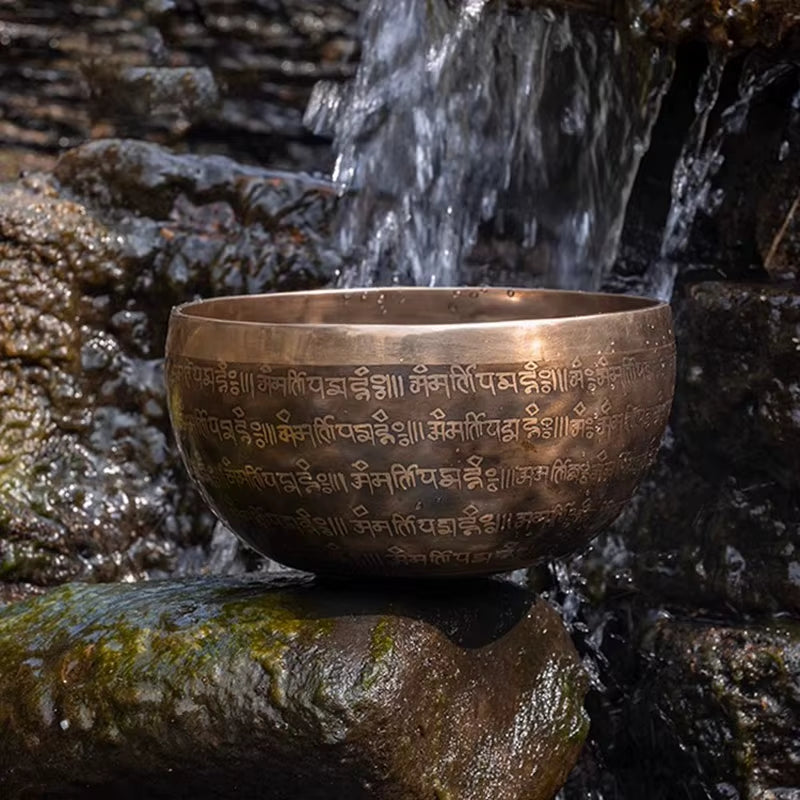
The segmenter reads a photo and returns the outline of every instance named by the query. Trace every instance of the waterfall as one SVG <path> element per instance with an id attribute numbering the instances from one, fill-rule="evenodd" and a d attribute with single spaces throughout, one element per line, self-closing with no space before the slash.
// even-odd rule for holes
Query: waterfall
<path id="1" fill-rule="evenodd" d="M 718 210 L 724 198 L 722 189 L 714 187 L 714 179 L 724 163 L 723 147 L 730 137 L 744 132 L 753 101 L 777 79 L 793 68 L 785 63 L 779 63 L 760 71 L 743 70 L 735 100 L 720 110 L 718 106 L 723 75 L 729 60 L 728 54 L 711 48 L 707 66 L 699 81 L 694 108 L 695 115 L 673 172 L 671 202 L 665 225 L 660 251 L 660 261 L 654 265 L 647 277 L 647 293 L 665 300 L 670 299 L 678 271 L 678 264 L 690 240 L 694 224 L 699 214 L 711 216 Z M 715 111 L 718 116 L 718 123 L 711 128 L 710 120 Z"/>
<path id="2" fill-rule="evenodd" d="M 341 282 L 347 286 L 396 283 L 451 286 L 470 277 L 465 270 L 481 229 L 522 249 L 539 285 L 596 290 L 615 258 L 629 193 L 674 66 L 672 56 L 664 49 L 622 33 L 607 21 L 547 9 L 513 8 L 488 0 L 466 0 L 458 5 L 445 0 L 371 0 L 363 14 L 363 57 L 354 80 L 344 88 L 322 83 L 314 91 L 305 120 L 316 132 L 332 132 L 337 156 L 334 178 L 342 192 L 338 221 L 339 244 L 346 263 Z"/>

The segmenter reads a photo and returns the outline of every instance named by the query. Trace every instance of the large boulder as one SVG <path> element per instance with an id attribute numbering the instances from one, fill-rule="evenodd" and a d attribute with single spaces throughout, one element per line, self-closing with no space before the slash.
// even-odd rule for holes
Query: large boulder
<path id="1" fill-rule="evenodd" d="M 581 705 L 587 684 L 583 668 L 558 615 L 549 605 L 511 583 L 488 581 L 426 586 L 361 588 L 315 585 L 306 578 L 285 577 L 269 580 L 199 579 L 134 585 L 70 585 L 0 612 L 0 793 L 10 800 L 25 797 L 230 797 L 232 792 L 251 798 L 363 798 L 484 800 L 488 797 L 550 800 L 566 777 L 580 751 L 588 725 Z"/>

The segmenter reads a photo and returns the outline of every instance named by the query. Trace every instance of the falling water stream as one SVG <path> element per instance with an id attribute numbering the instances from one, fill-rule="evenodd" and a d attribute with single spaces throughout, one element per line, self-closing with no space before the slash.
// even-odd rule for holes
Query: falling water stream
<path id="1" fill-rule="evenodd" d="M 670 299 L 678 271 L 678 260 L 687 247 L 698 213 L 713 217 L 724 199 L 723 189 L 714 187 L 714 179 L 724 163 L 723 149 L 729 138 L 743 132 L 753 103 L 763 91 L 793 67 L 782 62 L 762 71 L 743 70 L 736 99 L 720 111 L 718 107 L 723 76 L 730 57 L 726 52 L 710 48 L 708 64 L 700 79 L 695 100 L 695 115 L 673 172 L 671 202 L 663 234 L 659 260 L 650 270 L 646 283 L 647 293 L 665 300 Z M 719 116 L 717 124 L 711 129 L 710 121 L 715 111 Z"/>
<path id="2" fill-rule="evenodd" d="M 465 270 L 482 225 L 496 238 L 514 241 L 526 254 L 534 282 L 552 287 L 597 289 L 615 257 L 630 189 L 673 70 L 673 59 L 666 50 L 626 36 L 605 21 L 546 9 L 509 9 L 505 4 L 481 0 L 453 4 L 445 0 L 371 0 L 363 15 L 363 57 L 354 81 L 347 87 L 317 86 L 305 122 L 319 132 L 333 132 L 337 158 L 334 176 L 343 193 L 339 221 L 340 246 L 348 265 L 340 282 L 346 286 L 396 283 L 450 285 L 470 279 Z"/>

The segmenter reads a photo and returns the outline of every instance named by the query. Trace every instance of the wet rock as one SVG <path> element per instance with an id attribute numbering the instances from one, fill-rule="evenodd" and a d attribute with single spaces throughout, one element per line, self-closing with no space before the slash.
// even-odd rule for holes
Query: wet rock
<path id="1" fill-rule="evenodd" d="M 613 541 L 620 541 L 618 532 L 604 540 L 616 553 L 613 578 L 605 578 L 618 588 L 638 591 L 655 605 L 686 608 L 700 608 L 735 615 L 751 613 L 800 613 L 800 511 L 795 494 L 769 481 L 755 483 L 741 477 L 729 476 L 715 482 L 698 474 L 691 461 L 679 455 L 664 458 L 642 488 L 640 495 L 616 525 L 617 532 L 623 531 L 622 545 L 614 548 Z M 610 565 L 605 565 L 598 571 L 605 572 Z"/>
<path id="2" fill-rule="evenodd" d="M 514 585 L 496 581 L 401 589 L 315 585 L 306 579 L 273 578 L 269 581 L 215 579 L 112 586 L 71 585 L 0 612 L 0 786 L 4 797 L 149 797 L 185 795 L 201 798 L 228 797 L 232 789 L 246 797 L 295 798 L 301 785 L 303 798 L 453 798 L 481 800 L 491 796 L 549 800 L 564 780 L 580 750 L 587 726 L 581 705 L 586 683 L 583 669 L 558 616 L 550 606 Z"/>
<path id="3" fill-rule="evenodd" d="M 670 272 L 676 269 L 680 282 L 727 278 L 735 281 L 789 279 L 796 273 L 794 255 L 797 250 L 795 222 L 800 141 L 800 112 L 794 101 L 800 86 L 796 44 L 768 51 L 761 48 L 729 54 L 689 45 L 677 49 L 675 72 L 632 189 L 618 259 L 606 285 L 612 290 L 651 294 L 662 287 L 671 292 Z M 705 125 L 698 127 L 695 107 L 699 86 L 709 85 L 708 63 L 710 58 L 725 62 L 719 95 Z M 665 243 L 665 224 L 674 201 L 679 220 Z M 676 161 L 683 156 L 683 177 L 677 186 L 672 185 Z M 700 105 L 709 103 L 707 89 Z"/>
<path id="4" fill-rule="evenodd" d="M 665 0 L 655 4 L 647 0 L 633 0 L 628 4 L 638 29 L 674 42 L 695 38 L 704 39 L 714 44 L 729 47 L 753 47 L 759 45 L 775 46 L 792 35 L 800 26 L 800 16 L 794 0 L 763 0 L 757 4 L 741 0 Z"/>
<path id="5" fill-rule="evenodd" d="M 302 125 L 302 113 L 315 80 L 342 80 L 350 75 L 356 54 L 357 0 L 320 3 L 310 0 L 255 2 L 244 0 L 185 0 L 139 3 L 111 0 L 90 4 L 73 0 L 55 5 L 45 0 L 0 1 L 0 139 L 9 144 L 56 154 L 98 136 L 132 136 L 219 152 L 273 166 L 323 169 L 330 160 L 327 141 L 311 135 Z"/>
<path id="6" fill-rule="evenodd" d="M 103 139 L 91 142 L 65 153 L 55 165 L 54 172 L 59 181 L 81 197 L 104 209 L 125 209 L 159 220 L 169 216 L 178 197 L 182 195 L 195 203 L 226 201 L 244 222 L 259 222 L 273 228 L 289 214 L 294 214 L 295 223 L 300 222 L 299 214 L 325 207 L 322 203 L 303 203 L 304 196 L 321 195 L 333 199 L 332 183 L 306 176 L 282 173 L 242 164 L 224 156 L 181 154 L 152 143 L 134 140 Z M 321 239 L 327 230 L 324 212 L 313 218 L 303 217 L 302 222 Z"/>
<path id="7" fill-rule="evenodd" d="M 51 182 L 37 180 L 7 188 L 0 197 L 0 398 L 0 570 L 4 582 L 44 585 L 80 576 L 113 579 L 165 568 L 178 540 L 189 535 L 190 524 L 178 524 L 174 458 L 168 451 L 163 410 L 160 365 L 149 352 L 133 359 L 103 324 L 112 314 L 112 296 L 129 290 L 135 264 L 124 256 L 118 236 L 79 204 L 60 198 Z M 153 534 L 171 508 L 165 531 Z"/>
<path id="8" fill-rule="evenodd" d="M 684 327 L 685 365 L 681 398 L 676 405 L 674 425 L 692 458 L 702 471 L 714 474 L 735 472 L 763 479 L 771 479 L 788 488 L 800 487 L 800 291 L 793 285 L 773 286 L 710 282 L 691 287 L 687 294 Z"/>
<path id="9" fill-rule="evenodd" d="M 800 113 L 792 99 L 800 88 L 800 73 L 796 58 L 798 47 L 796 43 L 787 49 L 768 53 L 756 49 L 728 62 L 719 100 L 709 125 L 709 137 L 722 136 L 716 165 L 710 168 L 707 180 L 708 202 L 703 203 L 695 221 L 694 231 L 685 254 L 691 260 L 702 261 L 735 276 L 748 261 L 771 272 L 788 271 L 785 260 L 791 250 L 793 228 L 782 229 L 797 194 L 797 181 L 800 177 L 797 154 L 800 143 Z"/>
<path id="10" fill-rule="evenodd" d="M 800 26 L 800 16 L 794 0 L 764 0 L 754 3 L 743 0 L 662 0 L 658 3 L 651 0 L 630 0 L 616 4 L 607 0 L 559 0 L 555 5 L 586 13 L 613 16 L 630 25 L 637 33 L 674 43 L 697 39 L 727 47 L 775 46 L 791 36 Z M 530 6 L 544 5 L 543 0 L 511 0 L 513 5 Z"/>
<path id="11" fill-rule="evenodd" d="M 132 120 L 153 118 L 158 115 L 176 115 L 187 125 L 214 117 L 218 113 L 221 100 L 219 87 L 211 70 L 206 67 L 125 66 L 104 61 L 88 62 L 84 72 L 90 85 L 93 104 L 104 109 L 105 113 L 115 113 Z"/>
<path id="12" fill-rule="evenodd" d="M 723 798 L 738 797 L 762 800 L 792 800 L 800 790 L 800 651 L 800 632 L 794 624 L 777 622 L 766 625 L 731 626 L 668 621 L 658 624 L 649 636 L 648 648 L 652 662 L 637 693 L 633 724 L 655 771 L 655 782 L 667 775 L 681 774 L 687 796 Z"/>
<path id="13" fill-rule="evenodd" d="M 800 126 L 798 124 L 791 141 L 787 138 L 781 142 L 779 153 L 783 166 L 773 177 L 773 190 L 762 195 L 757 212 L 757 243 L 764 267 L 771 276 L 778 280 L 790 280 L 800 276 L 800 192 L 796 189 L 800 183 L 800 159 L 796 156 L 800 145 Z"/>
<path id="14" fill-rule="evenodd" d="M 192 491 L 171 442 L 160 366 L 170 306 L 196 296 L 319 286 L 328 281 L 333 269 L 323 243 L 332 197 L 322 183 L 242 166 L 223 158 L 176 155 L 142 142 L 98 141 L 69 154 L 56 170 L 61 182 L 39 176 L 0 188 L 0 581 L 6 584 L 1 597 L 11 599 L 40 587 L 71 580 L 118 580 L 167 574 L 179 568 L 181 553 L 207 549 L 213 526 L 210 514 Z"/>
<path id="15" fill-rule="evenodd" d="M 714 281 L 688 286 L 684 299 L 676 303 L 679 359 L 677 388 L 670 428 L 655 466 L 610 532 L 599 538 L 577 568 L 587 581 L 587 592 L 598 605 L 617 595 L 634 593 L 644 606 L 706 610 L 739 618 L 745 614 L 800 613 L 800 503 L 798 499 L 800 423 L 800 296 L 792 285 L 744 284 Z"/>

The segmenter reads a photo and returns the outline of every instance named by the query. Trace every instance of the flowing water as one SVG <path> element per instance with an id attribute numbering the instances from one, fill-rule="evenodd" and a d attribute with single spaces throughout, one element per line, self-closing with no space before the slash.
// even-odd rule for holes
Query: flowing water
<path id="1" fill-rule="evenodd" d="M 764 70 L 743 69 L 736 99 L 722 109 L 718 108 L 723 75 L 730 58 L 726 52 L 710 49 L 708 64 L 700 79 L 695 100 L 695 115 L 673 172 L 671 203 L 663 234 L 659 262 L 651 269 L 647 279 L 647 293 L 665 300 L 670 299 L 678 271 L 678 262 L 686 249 L 699 214 L 713 216 L 724 200 L 723 189 L 714 186 L 714 180 L 725 161 L 723 150 L 730 137 L 744 133 L 753 103 L 761 93 L 792 68 L 790 64 L 780 63 Z M 716 114 L 717 122 L 712 126 L 711 120 Z"/>
<path id="2" fill-rule="evenodd" d="M 455 5 L 447 0 L 371 0 L 363 15 L 363 55 L 355 80 L 343 89 L 329 85 L 317 86 L 305 119 L 317 132 L 333 132 L 337 157 L 334 177 L 343 192 L 339 221 L 340 246 L 348 265 L 340 282 L 346 286 L 395 283 L 449 285 L 462 282 L 480 231 L 521 249 L 536 283 L 555 287 L 597 289 L 615 256 L 629 193 L 674 65 L 671 55 L 656 46 L 633 40 L 599 20 L 541 9 L 513 9 L 489 0 L 469 0 Z"/>

